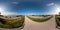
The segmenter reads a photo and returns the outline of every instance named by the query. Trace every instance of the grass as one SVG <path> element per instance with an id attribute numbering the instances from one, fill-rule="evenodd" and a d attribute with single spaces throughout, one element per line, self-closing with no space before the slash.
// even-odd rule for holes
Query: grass
<path id="1" fill-rule="evenodd" d="M 55 17 L 57 25 L 58 26 L 60 27 L 60 15 L 56 15 Z"/>
<path id="2" fill-rule="evenodd" d="M 43 22 L 47 21 L 51 18 L 53 17 L 50 17 L 46 19 L 42 20 L 38 20 L 30 17 L 28 15 L 27 17 L 33 21 L 38 22 Z"/>
<path id="3" fill-rule="evenodd" d="M 17 28 L 21 27 L 24 23 L 24 16 L 21 16 L 21 18 L 13 19 L 12 20 L 8 19 L 0 18 L 0 28 Z"/>
<path id="4" fill-rule="evenodd" d="M 3 17 L 3 15 L 0 15 L 0 17 Z"/>

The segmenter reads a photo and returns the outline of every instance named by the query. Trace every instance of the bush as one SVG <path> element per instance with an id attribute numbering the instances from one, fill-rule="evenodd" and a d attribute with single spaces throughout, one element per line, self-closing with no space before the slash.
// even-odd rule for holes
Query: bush
<path id="1" fill-rule="evenodd" d="M 37 20 L 37 19 L 26 16 L 29 18 L 33 21 L 38 22 L 44 22 L 50 19 L 51 18 L 53 17 L 50 17 L 46 19 L 41 20 Z"/>
<path id="2" fill-rule="evenodd" d="M 57 25 L 58 26 L 60 27 L 60 16 L 59 18 L 60 15 L 56 15 L 55 17 Z"/>
<path id="3" fill-rule="evenodd" d="M 3 15 L 0 15 L 0 17 L 3 17 Z"/>
<path id="4" fill-rule="evenodd" d="M 10 20 L 12 19 L 8 19 L 0 18 L 0 27 L 3 28 L 17 28 L 21 27 L 24 23 L 24 16 L 21 16 L 21 20 L 20 18 L 14 19 Z"/>

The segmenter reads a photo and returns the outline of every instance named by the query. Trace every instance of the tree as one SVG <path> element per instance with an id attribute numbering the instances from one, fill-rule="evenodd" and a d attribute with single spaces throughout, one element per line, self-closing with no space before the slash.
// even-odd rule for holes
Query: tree
<path id="1" fill-rule="evenodd" d="M 1 11 L 0 14 L 1 16 Z"/>
<path id="2" fill-rule="evenodd" d="M 60 16 L 60 11 L 59 14 Z"/>
<path id="3" fill-rule="evenodd" d="M 0 17 L 3 17 L 3 14 L 2 16 L 0 11 Z"/>

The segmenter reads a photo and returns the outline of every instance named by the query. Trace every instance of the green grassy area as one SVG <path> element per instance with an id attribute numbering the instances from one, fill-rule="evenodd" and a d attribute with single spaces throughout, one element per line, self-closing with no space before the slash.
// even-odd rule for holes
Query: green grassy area
<path id="1" fill-rule="evenodd" d="M 30 17 L 28 15 L 27 17 L 33 21 L 38 22 L 43 22 L 47 21 L 51 18 L 53 17 L 50 17 L 46 19 L 42 20 L 38 20 Z"/>
<path id="2" fill-rule="evenodd" d="M 58 26 L 60 27 L 60 15 L 56 15 L 55 17 L 57 25 Z"/>
<path id="3" fill-rule="evenodd" d="M 3 17 L 3 15 L 0 15 L 0 17 Z"/>
<path id="4" fill-rule="evenodd" d="M 22 18 L 12 19 L 8 19 L 0 18 L 0 28 L 17 28 L 21 27 L 24 23 L 24 18 L 26 17 L 22 16 L 19 16 Z"/>

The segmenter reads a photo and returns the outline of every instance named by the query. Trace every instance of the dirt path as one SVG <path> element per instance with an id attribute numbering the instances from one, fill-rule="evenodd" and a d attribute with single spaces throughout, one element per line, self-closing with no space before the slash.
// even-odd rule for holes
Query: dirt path
<path id="1" fill-rule="evenodd" d="M 45 22 L 39 22 L 41 23 L 35 22 L 31 20 L 25 16 L 25 26 L 23 30 L 59 30 L 55 28 L 55 19 L 54 18 L 56 17 L 52 16 L 54 17 L 49 20 Z"/>
<path id="2" fill-rule="evenodd" d="M 45 22 L 39 22 L 41 23 L 35 22 L 31 20 L 26 16 L 25 17 L 25 25 L 23 29 L 21 30 L 59 30 L 55 28 L 55 19 L 54 18 L 56 17 L 54 17 L 49 20 Z M 20 28 L 16 28 L 18 29 L 9 29 L 12 30 L 20 30 Z M 8 29 L 4 29 L 0 28 L 0 30 L 10 30 Z"/>

